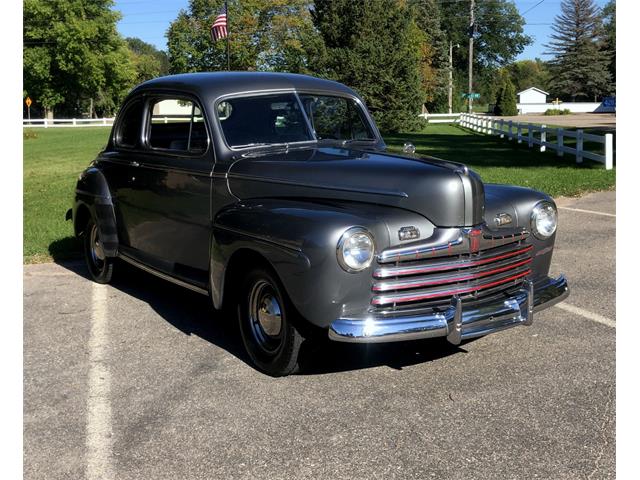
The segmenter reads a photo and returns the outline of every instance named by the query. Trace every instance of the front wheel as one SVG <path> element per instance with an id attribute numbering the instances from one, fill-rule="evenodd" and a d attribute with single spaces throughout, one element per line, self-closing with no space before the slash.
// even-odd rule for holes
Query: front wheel
<path id="1" fill-rule="evenodd" d="M 260 268 L 250 272 L 243 281 L 238 303 L 238 314 L 240 331 L 243 342 L 250 358 L 259 369 L 272 376 L 285 376 L 298 371 L 298 358 L 303 339 L 295 325 L 299 320 L 297 313 L 288 300 L 284 291 L 275 277 L 270 271 Z"/>
<path id="2" fill-rule="evenodd" d="M 113 274 L 114 258 L 105 255 L 98 227 L 93 219 L 90 219 L 85 228 L 83 236 L 83 247 L 85 259 L 89 272 L 93 280 L 99 283 L 105 284 L 110 282 Z"/>

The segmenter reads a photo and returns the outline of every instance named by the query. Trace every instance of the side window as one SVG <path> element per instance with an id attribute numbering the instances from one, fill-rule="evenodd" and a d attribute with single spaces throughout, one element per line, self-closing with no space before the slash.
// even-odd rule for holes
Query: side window
<path id="1" fill-rule="evenodd" d="M 140 136 L 142 124 L 143 104 L 143 100 L 139 99 L 128 104 L 124 111 L 120 113 L 121 119 L 118 129 L 115 136 L 115 143 L 119 146 L 131 148 L 137 146 Z"/>
<path id="2" fill-rule="evenodd" d="M 202 153 L 206 150 L 207 142 L 207 134 L 203 115 L 199 106 L 190 100 L 182 99 L 158 99 L 151 102 L 150 107 L 151 117 L 149 125 L 149 132 L 148 139 L 149 145 L 153 148 L 183 152 Z"/>

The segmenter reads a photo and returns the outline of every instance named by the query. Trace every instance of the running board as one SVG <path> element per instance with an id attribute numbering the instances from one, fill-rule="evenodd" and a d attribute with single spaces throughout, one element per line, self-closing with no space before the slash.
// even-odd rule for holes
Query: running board
<path id="1" fill-rule="evenodd" d="M 123 253 L 119 251 L 118 257 L 130 264 L 146 272 L 165 280 L 198 293 L 209 296 L 208 290 L 202 288 L 171 276 L 145 265 Z"/>

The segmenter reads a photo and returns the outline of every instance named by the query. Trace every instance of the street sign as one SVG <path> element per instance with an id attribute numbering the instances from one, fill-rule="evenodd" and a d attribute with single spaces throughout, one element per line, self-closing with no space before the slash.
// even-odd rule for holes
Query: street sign
<path id="1" fill-rule="evenodd" d="M 464 98 L 478 99 L 480 98 L 480 94 L 478 93 L 465 93 L 461 94 L 461 97 Z"/>
<path id="2" fill-rule="evenodd" d="M 31 106 L 32 102 L 33 101 L 29 98 L 31 97 L 27 97 L 25 101 L 26 106 L 29 108 Z"/>

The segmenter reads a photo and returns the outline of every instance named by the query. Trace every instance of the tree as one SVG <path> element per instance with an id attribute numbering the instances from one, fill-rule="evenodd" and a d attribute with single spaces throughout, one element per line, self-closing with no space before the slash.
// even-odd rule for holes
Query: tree
<path id="1" fill-rule="evenodd" d="M 121 16 L 110 8 L 114 5 L 112 0 L 94 0 L 90 2 L 78 0 L 59 0 L 55 1 L 25 0 L 23 9 L 24 23 L 23 75 L 25 92 L 51 116 L 54 108 L 76 115 L 88 110 L 89 115 L 101 114 L 108 115 L 112 114 L 123 96 L 133 84 L 135 73 L 126 45 L 116 30 L 116 22 Z"/>
<path id="2" fill-rule="evenodd" d="M 496 101 L 495 114 L 501 116 L 512 116 L 517 115 L 516 91 L 507 72 L 506 71 L 501 73 L 502 82 L 500 87 L 496 96 Z"/>
<path id="3" fill-rule="evenodd" d="M 536 58 L 535 60 L 523 60 L 514 62 L 506 67 L 516 91 L 521 91 L 531 87 L 536 87 L 544 90 L 548 90 L 550 85 L 549 80 L 549 69 L 547 64 L 540 59 Z"/>
<path id="4" fill-rule="evenodd" d="M 362 95 L 381 129 L 387 131 L 395 131 L 418 128 L 420 124 L 419 115 L 424 98 L 419 70 L 421 51 L 415 47 L 424 41 L 406 3 L 395 0 L 316 0 L 312 16 L 314 24 L 321 36 L 322 42 L 313 54 L 312 70 L 323 76 L 331 78 L 351 86 Z"/>
<path id="5" fill-rule="evenodd" d="M 228 26 L 230 46 L 230 61 L 232 70 L 264 70 L 300 72 L 306 69 L 305 46 L 314 34 L 307 0 L 231 0 L 229 4 Z M 227 65 L 225 40 L 213 42 L 210 36 L 210 26 L 220 11 L 224 2 L 220 0 L 190 0 L 187 10 L 181 10 L 176 19 L 171 24 L 167 32 L 169 61 L 171 73 L 226 70 Z"/>
<path id="6" fill-rule="evenodd" d="M 143 41 L 138 38 L 133 38 L 129 37 L 126 41 L 132 56 L 132 60 L 136 71 L 136 83 L 140 83 L 159 76 L 167 75 L 169 71 L 169 63 L 168 58 L 165 52 L 158 50 L 152 45 Z"/>
<path id="7" fill-rule="evenodd" d="M 551 41 L 546 45 L 549 54 L 555 56 L 550 62 L 553 93 L 565 97 L 570 97 L 574 102 L 577 97 L 595 98 L 608 92 L 610 88 L 611 76 L 608 70 L 608 60 L 606 52 L 602 47 L 602 24 L 598 9 L 592 0 L 563 0 L 561 4 L 561 14 L 555 17 L 552 29 Z"/>
<path id="8" fill-rule="evenodd" d="M 612 84 L 611 93 L 615 93 L 616 85 L 616 17 L 616 5 L 615 0 L 611 0 L 602 8 L 602 19 L 604 31 L 604 39 L 603 48 L 607 55 L 608 59 L 608 70 L 611 76 Z"/>

